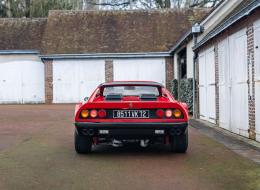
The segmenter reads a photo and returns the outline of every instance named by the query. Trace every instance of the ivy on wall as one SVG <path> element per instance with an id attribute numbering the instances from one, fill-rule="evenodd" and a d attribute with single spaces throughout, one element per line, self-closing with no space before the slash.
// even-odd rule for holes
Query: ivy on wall
<path id="1" fill-rule="evenodd" d="M 172 93 L 175 99 L 178 100 L 178 80 L 176 79 L 174 79 L 172 83 L 173 83 L 172 86 Z"/>
<path id="2" fill-rule="evenodd" d="M 177 99 L 181 102 L 185 102 L 188 106 L 189 110 L 189 113 L 192 113 L 193 109 L 193 79 L 191 78 L 187 78 L 189 79 L 181 79 L 180 82 L 180 91 L 178 94 L 178 80 L 176 79 L 173 80 L 173 86 L 172 93 L 175 99 Z"/>

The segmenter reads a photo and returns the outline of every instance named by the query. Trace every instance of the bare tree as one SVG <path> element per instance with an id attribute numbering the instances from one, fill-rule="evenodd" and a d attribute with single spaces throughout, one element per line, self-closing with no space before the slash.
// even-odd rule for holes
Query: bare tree
<path id="1" fill-rule="evenodd" d="M 45 17 L 48 15 L 48 11 L 53 9 L 60 10 L 66 9 L 71 10 L 99 9 L 111 10 L 115 10 L 119 9 L 123 10 L 132 9 L 160 9 L 171 8 L 194 7 L 213 7 L 217 5 L 221 0 L 0 0 L 0 17 Z"/>
<path id="2" fill-rule="evenodd" d="M 6 5 L 5 9 L 6 7 L 6 13 L 7 17 L 12 17 L 13 16 L 11 8 L 12 2 L 12 0 L 6 0 L 6 4 L 4 5 Z"/>

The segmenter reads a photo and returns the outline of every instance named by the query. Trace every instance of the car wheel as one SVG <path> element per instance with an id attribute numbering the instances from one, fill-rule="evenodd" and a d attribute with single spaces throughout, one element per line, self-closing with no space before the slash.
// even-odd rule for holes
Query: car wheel
<path id="1" fill-rule="evenodd" d="M 185 153 L 188 147 L 188 132 L 187 130 L 184 134 L 177 136 L 173 136 L 171 142 L 171 151 L 174 152 L 181 153 Z"/>
<path id="2" fill-rule="evenodd" d="M 93 141 L 92 137 L 85 136 L 81 136 L 75 131 L 74 135 L 74 139 L 75 149 L 77 153 L 82 154 L 86 154 L 91 152 L 92 146 L 92 139 Z"/>

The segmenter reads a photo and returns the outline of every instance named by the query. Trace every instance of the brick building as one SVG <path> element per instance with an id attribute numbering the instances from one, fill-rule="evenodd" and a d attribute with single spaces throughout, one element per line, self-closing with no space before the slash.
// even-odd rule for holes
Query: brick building
<path id="1" fill-rule="evenodd" d="M 0 19 L 0 103 L 66 103 L 77 102 L 88 96 L 95 86 L 101 82 L 115 80 L 153 80 L 163 83 L 170 89 L 172 79 L 191 78 L 196 78 L 195 95 L 195 115 L 199 118 L 215 124 L 220 127 L 246 137 L 260 141 L 260 26 L 260 0 L 225 0 L 209 13 L 202 9 L 188 10 L 142 11 L 50 11 L 48 18 L 40 19 Z M 204 30 L 195 40 L 191 28 L 192 24 L 199 21 Z"/>
<path id="2" fill-rule="evenodd" d="M 187 70 L 185 72 L 189 73 L 189 77 L 193 78 L 193 70 L 197 81 L 196 90 L 196 99 L 195 106 L 198 119 L 199 118 L 215 124 L 220 127 L 235 133 L 255 140 L 260 141 L 260 88 L 259 84 L 260 68 L 260 51 L 259 47 L 260 43 L 260 0 L 237 0 L 235 1 L 224 1 L 210 14 L 200 23 L 205 31 L 198 36 L 196 45 L 191 29 L 180 39 L 172 49 L 175 59 L 174 63 L 175 73 L 182 72 L 178 62 L 180 58 L 184 57 Z"/>
<path id="3" fill-rule="evenodd" d="M 163 83 L 169 88 L 173 77 L 173 60 L 169 50 L 171 46 L 175 43 L 184 31 L 191 26 L 193 22 L 200 20 L 208 11 L 204 9 L 184 9 L 186 10 L 136 11 L 50 11 L 48 18 L 40 19 L 0 19 L 0 103 L 67 103 L 78 102 L 91 93 L 97 85 L 105 81 L 118 80 L 154 80 Z"/>

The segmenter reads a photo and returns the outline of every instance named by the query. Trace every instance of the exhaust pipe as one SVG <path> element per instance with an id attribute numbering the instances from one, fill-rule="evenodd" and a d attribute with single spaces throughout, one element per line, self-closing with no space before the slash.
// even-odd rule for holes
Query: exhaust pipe
<path id="1" fill-rule="evenodd" d="M 145 140 L 141 140 L 140 142 L 140 146 L 144 148 L 148 146 L 149 144 L 149 140 L 147 139 Z"/>
<path id="2" fill-rule="evenodd" d="M 175 129 L 171 129 L 170 131 L 170 135 L 174 136 L 176 133 L 175 134 Z"/>
<path id="3" fill-rule="evenodd" d="M 181 133 L 181 129 L 176 129 L 176 135 L 180 135 Z"/>
<path id="4" fill-rule="evenodd" d="M 88 136 L 93 136 L 94 134 L 94 130 L 92 129 L 83 129 L 82 131 L 83 135 Z"/>
<path id="5" fill-rule="evenodd" d="M 93 136 L 94 134 L 94 130 L 93 129 L 89 129 L 88 131 L 88 135 Z"/>
<path id="6" fill-rule="evenodd" d="M 171 129 L 170 131 L 170 135 L 174 136 L 175 135 L 179 136 L 179 134 L 180 136 L 182 132 L 181 129 Z"/>
<path id="7" fill-rule="evenodd" d="M 82 131 L 83 135 L 88 135 L 88 130 L 87 129 L 83 129 Z"/>

